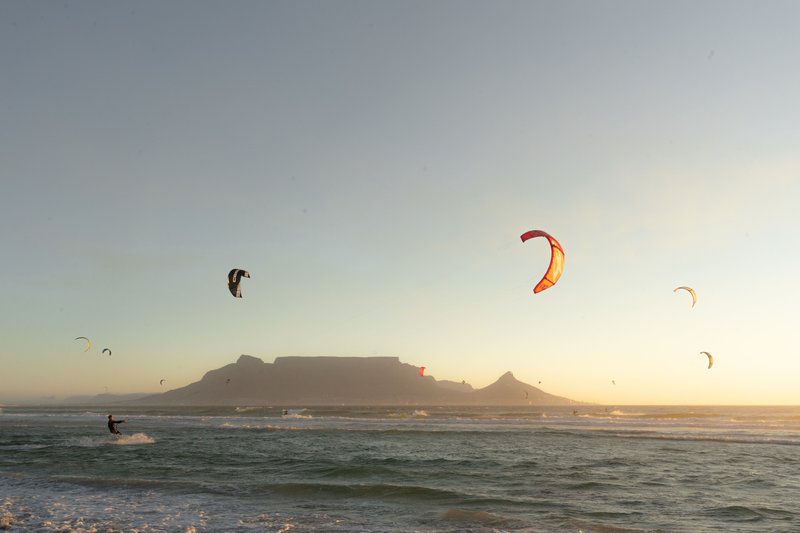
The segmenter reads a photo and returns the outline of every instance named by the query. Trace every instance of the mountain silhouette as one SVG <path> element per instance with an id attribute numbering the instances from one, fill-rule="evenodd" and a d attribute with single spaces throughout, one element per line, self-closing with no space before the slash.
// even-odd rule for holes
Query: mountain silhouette
<path id="1" fill-rule="evenodd" d="M 265 363 L 257 357 L 242 354 L 236 362 L 208 372 L 199 381 L 177 389 L 127 402 L 138 405 L 272 405 L 293 406 L 326 405 L 563 405 L 577 402 L 549 394 L 531 385 L 519 381 L 508 371 L 494 383 L 482 389 L 473 389 L 471 385 L 447 380 L 438 381 L 432 376 L 419 376 L 419 367 L 401 362 L 398 357 L 277 357 L 273 363 Z"/>

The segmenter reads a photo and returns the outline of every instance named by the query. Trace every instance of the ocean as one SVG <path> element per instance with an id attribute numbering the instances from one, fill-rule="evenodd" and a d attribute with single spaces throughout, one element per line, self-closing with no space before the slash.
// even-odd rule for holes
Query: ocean
<path id="1" fill-rule="evenodd" d="M 404 531 L 800 531 L 800 407 L 615 407 L 609 406 L 490 408 L 463 407 L 323 408 L 292 409 L 284 416 L 280 407 L 241 406 L 236 408 L 4 407 L 0 413 L 0 528 L 15 531 Z M 119 440 L 108 434 L 105 417 L 126 418 Z"/>

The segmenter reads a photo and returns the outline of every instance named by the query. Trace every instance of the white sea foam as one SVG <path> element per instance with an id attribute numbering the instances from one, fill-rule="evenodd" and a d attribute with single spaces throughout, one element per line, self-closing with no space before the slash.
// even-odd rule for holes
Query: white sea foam
<path id="1" fill-rule="evenodd" d="M 427 412 L 424 410 L 415 410 L 413 413 L 414 416 L 419 417 L 427 417 L 429 416 Z"/>
<path id="2" fill-rule="evenodd" d="M 288 414 L 284 415 L 283 414 L 283 418 L 294 419 L 310 419 L 315 418 L 311 415 L 304 415 L 300 414 L 297 412 L 289 412 Z"/>
<path id="3" fill-rule="evenodd" d="M 111 444 L 120 445 L 130 445 L 149 444 L 153 444 L 156 442 L 155 439 L 146 434 L 142 433 L 136 433 L 131 435 L 124 435 L 117 438 L 112 441 Z"/>
<path id="4" fill-rule="evenodd" d="M 219 426 L 222 429 L 247 430 L 285 431 L 298 430 L 310 430 L 316 428 L 309 428 L 270 424 L 234 424 L 225 422 Z"/>
<path id="5" fill-rule="evenodd" d="M 620 417 L 641 417 L 646 416 L 646 413 L 638 412 L 627 412 L 617 409 L 609 411 L 599 412 L 580 414 L 576 415 L 580 418 L 610 419 Z"/>
<path id="6" fill-rule="evenodd" d="M 262 514 L 255 517 L 247 517 L 240 519 L 240 524 L 245 525 L 257 525 L 278 532 L 287 532 L 296 528 L 296 525 L 289 519 L 280 515 L 280 513 L 275 513 L 274 515 L 266 514 Z"/>
<path id="7" fill-rule="evenodd" d="M 66 441 L 66 446 L 85 447 L 97 447 L 107 445 L 133 445 L 152 444 L 156 442 L 155 439 L 143 433 L 137 433 L 132 435 L 112 436 L 109 438 L 87 437 L 79 437 Z"/>
<path id="8" fill-rule="evenodd" d="M 13 526 L 15 522 L 14 517 L 11 513 L 7 511 L 3 511 L 0 515 L 0 529 L 4 530 L 9 529 Z"/>
<path id="9" fill-rule="evenodd" d="M 611 411 L 610 410 L 609 414 L 615 416 L 644 416 L 647 414 L 645 413 L 638 412 L 632 413 L 628 413 L 621 410 L 615 409 Z"/>

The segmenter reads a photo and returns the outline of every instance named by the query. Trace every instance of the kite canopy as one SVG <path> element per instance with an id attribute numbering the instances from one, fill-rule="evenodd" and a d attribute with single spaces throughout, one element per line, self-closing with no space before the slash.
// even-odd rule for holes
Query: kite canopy
<path id="1" fill-rule="evenodd" d="M 426 368 L 426 367 L 422 366 L 424 367 L 420 367 L 419 371 L 419 375 L 422 377 L 424 376 L 424 372 Z"/>
<path id="2" fill-rule="evenodd" d="M 704 351 L 699 353 L 706 355 L 708 358 L 708 367 L 706 368 L 710 369 L 712 367 L 714 360 L 712 355 L 708 352 L 706 352 Z"/>
<path id="3" fill-rule="evenodd" d="M 109 357 L 110 356 L 112 355 L 112 351 L 108 348 L 104 348 L 101 353 L 102 354 L 108 352 Z"/>
<path id="4" fill-rule="evenodd" d="M 688 291 L 692 298 L 692 307 L 694 307 L 697 302 L 697 295 L 695 291 L 691 288 L 687 286 L 681 286 L 674 289 L 673 292 L 677 292 L 679 290 L 683 290 Z"/>
<path id="5" fill-rule="evenodd" d="M 86 345 L 84 352 L 88 352 L 91 347 L 91 342 L 88 338 L 84 337 L 80 336 L 82 337 L 76 337 L 75 340 L 85 340 L 87 344 Z"/>
<path id="6" fill-rule="evenodd" d="M 538 230 L 531 230 L 521 235 L 521 239 L 523 243 L 530 239 L 538 237 L 543 237 L 547 239 L 551 247 L 551 258 L 549 266 L 544 276 L 537 284 L 534 289 L 534 293 L 538 293 L 552 287 L 559 279 L 563 272 L 565 256 L 564 251 L 559 242 L 553 237 L 544 231 Z"/>
<path id="7" fill-rule="evenodd" d="M 528 400 L 529 394 L 527 390 L 522 392 L 524 392 L 524 398 Z"/>
<path id="8" fill-rule="evenodd" d="M 166 380 L 165 379 L 161 379 L 160 381 L 160 385 L 163 386 L 163 384 Z"/>
<path id="9" fill-rule="evenodd" d="M 241 279 L 242 277 L 251 278 L 248 272 L 242 269 L 232 269 L 228 275 L 228 286 L 229 290 L 234 297 L 238 298 L 242 298 L 240 286 Z"/>

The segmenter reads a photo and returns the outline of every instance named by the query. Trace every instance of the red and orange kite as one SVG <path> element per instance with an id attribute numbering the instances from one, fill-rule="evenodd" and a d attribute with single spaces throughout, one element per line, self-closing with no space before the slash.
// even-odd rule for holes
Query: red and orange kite
<path id="1" fill-rule="evenodd" d="M 551 258 L 549 266 L 543 278 L 537 284 L 534 289 L 534 293 L 538 293 L 553 286 L 559 279 L 563 271 L 565 256 L 564 251 L 559 242 L 553 237 L 544 231 L 538 230 L 531 230 L 521 235 L 521 239 L 523 243 L 530 239 L 537 237 L 544 237 L 549 241 L 551 248 Z"/>

